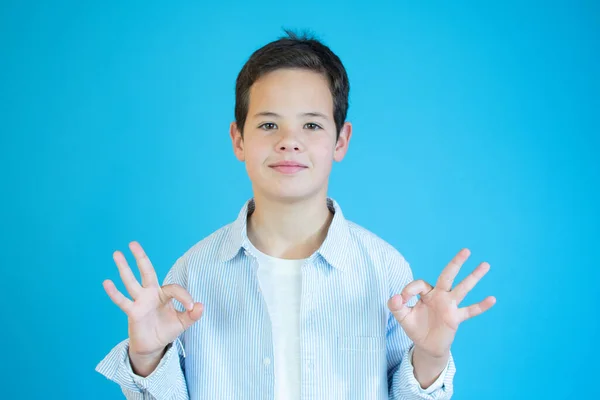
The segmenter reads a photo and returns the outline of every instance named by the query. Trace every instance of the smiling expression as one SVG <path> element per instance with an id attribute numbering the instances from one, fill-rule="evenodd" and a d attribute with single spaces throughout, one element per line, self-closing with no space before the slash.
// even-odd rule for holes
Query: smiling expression
<path id="1" fill-rule="evenodd" d="M 294 199 L 311 197 L 319 194 L 325 196 L 327 192 L 328 180 L 333 161 L 341 161 L 346 153 L 352 130 L 351 123 L 345 122 L 336 141 L 336 128 L 333 116 L 333 101 L 326 76 L 312 71 L 297 69 L 278 69 L 263 76 L 251 86 L 248 113 L 244 128 L 243 139 L 234 121 L 231 126 L 230 132 L 236 157 L 245 164 L 255 194 L 280 199 Z"/>

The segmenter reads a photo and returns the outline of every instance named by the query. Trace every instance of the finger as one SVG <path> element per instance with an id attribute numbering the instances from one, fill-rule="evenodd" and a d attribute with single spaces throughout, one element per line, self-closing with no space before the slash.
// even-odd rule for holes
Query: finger
<path id="1" fill-rule="evenodd" d="M 398 322 L 403 321 L 406 316 L 411 312 L 411 308 L 407 306 L 403 299 L 401 295 L 394 295 L 389 299 L 387 304 L 390 311 L 395 317 Z"/>
<path id="2" fill-rule="evenodd" d="M 111 280 L 103 280 L 103 286 L 106 292 L 112 301 L 123 311 L 124 311 L 127 315 L 133 304 L 131 300 L 127 298 L 119 291 Z"/>
<path id="3" fill-rule="evenodd" d="M 474 287 L 480 280 L 489 270 L 490 266 L 487 262 L 483 262 L 452 290 L 452 292 L 457 303 L 458 304 L 465 298 L 469 291 L 473 289 Z"/>
<path id="4" fill-rule="evenodd" d="M 457 254 L 449 263 L 444 269 L 437 280 L 436 287 L 446 291 L 451 291 L 453 282 L 459 271 L 464 262 L 467 260 L 470 255 L 470 251 L 465 248 L 458 252 Z"/>
<path id="5" fill-rule="evenodd" d="M 134 255 L 137 264 L 141 274 L 142 282 L 142 287 L 156 287 L 160 286 L 158 280 L 155 270 L 150 261 L 147 255 L 139 243 L 134 241 L 129 244 L 130 249 Z"/>
<path id="6" fill-rule="evenodd" d="M 404 303 L 407 303 L 413 296 L 419 295 L 422 297 L 428 294 L 433 288 L 431 285 L 423 280 L 419 279 L 420 280 L 415 280 L 411 282 L 405 286 L 401 293 Z"/>
<path id="7" fill-rule="evenodd" d="M 461 323 L 466 320 L 479 315 L 491 308 L 496 302 L 496 298 L 494 296 L 490 296 L 478 303 L 470 306 L 461 308 L 458 310 L 459 314 L 459 319 Z"/>
<path id="8" fill-rule="evenodd" d="M 165 297 L 164 301 L 173 298 L 180 302 L 188 311 L 193 309 L 195 303 L 192 296 L 190 295 L 188 291 L 179 285 L 175 284 L 170 284 L 162 287 L 161 289 Z"/>
<path id="9" fill-rule="evenodd" d="M 180 311 L 177 312 L 179 318 L 185 330 L 189 328 L 193 324 L 200 319 L 203 314 L 204 308 L 202 304 L 198 302 L 195 302 L 192 310 L 187 310 L 182 312 Z"/>
<path id="10" fill-rule="evenodd" d="M 123 254 L 119 251 L 115 251 L 113 254 L 113 258 L 118 267 L 120 276 L 127 290 L 131 296 L 135 300 L 138 296 L 138 295 L 142 288 L 130 268 Z"/>

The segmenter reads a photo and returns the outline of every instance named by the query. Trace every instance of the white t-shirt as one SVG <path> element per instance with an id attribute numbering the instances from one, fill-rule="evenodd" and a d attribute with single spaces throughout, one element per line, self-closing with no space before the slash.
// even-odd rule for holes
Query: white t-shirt
<path id="1" fill-rule="evenodd" d="M 266 301 L 272 324 L 272 331 L 274 351 L 274 358 L 275 400 L 299 400 L 301 383 L 300 364 L 300 309 L 302 274 L 300 269 L 306 259 L 292 260 L 282 259 L 270 256 L 261 252 L 250 243 L 252 253 L 257 256 L 258 266 L 257 272 L 261 291 Z M 443 385 L 443 380 L 448 368 L 448 365 L 433 384 L 425 389 L 421 388 L 422 393 L 431 393 Z M 408 353 L 409 363 L 412 367 L 412 353 L 413 349 Z"/>
<path id="2" fill-rule="evenodd" d="M 275 400 L 295 400 L 300 399 L 300 382 L 301 378 L 300 371 L 300 306 L 302 277 L 301 268 L 305 259 L 289 260 L 273 257 L 263 253 L 250 244 L 253 253 L 257 255 L 258 267 L 257 272 L 261 291 L 267 304 L 268 310 L 272 324 L 272 329 L 274 352 L 274 359 Z"/>

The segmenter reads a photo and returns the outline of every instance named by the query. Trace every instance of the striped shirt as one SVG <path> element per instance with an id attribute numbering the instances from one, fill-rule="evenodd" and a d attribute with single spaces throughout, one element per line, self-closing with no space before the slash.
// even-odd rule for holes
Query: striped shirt
<path id="1" fill-rule="evenodd" d="M 455 367 L 452 354 L 444 371 L 431 387 L 422 389 L 415 377 L 411 361 L 413 344 L 387 307 L 387 301 L 414 279 L 407 261 L 394 247 L 366 229 L 344 218 L 340 205 L 329 197 L 326 204 L 334 215 L 326 237 L 320 248 L 305 260 L 301 268 L 302 274 L 300 320 L 301 337 L 300 354 L 300 396 L 301 400 L 316 399 L 448 399 L 452 396 Z M 127 399 L 250 399 L 275 399 L 273 336 L 271 322 L 258 280 L 256 256 L 247 235 L 247 216 L 254 211 L 255 202 L 251 198 L 243 205 L 237 219 L 197 243 L 177 259 L 164 280 L 164 284 L 176 283 L 187 289 L 194 299 L 204 305 L 203 317 L 169 345 L 157 368 L 147 378 L 133 374 L 128 355 L 128 338 L 116 345 L 96 367 L 96 371 L 118 384 Z M 174 306 L 181 311 L 185 308 L 175 299 Z M 418 299 L 414 296 L 407 304 L 413 306 Z"/>

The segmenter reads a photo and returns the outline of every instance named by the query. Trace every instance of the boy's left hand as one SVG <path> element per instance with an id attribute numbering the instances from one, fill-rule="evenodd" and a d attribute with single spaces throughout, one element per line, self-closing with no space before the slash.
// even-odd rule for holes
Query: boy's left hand
<path id="1" fill-rule="evenodd" d="M 438 279 L 435 287 L 422 280 L 416 280 L 406 285 L 401 294 L 392 296 L 388 301 L 388 307 L 413 343 L 431 357 L 445 357 L 449 352 L 457 330 L 460 323 L 486 311 L 494 305 L 496 301 L 495 297 L 491 296 L 476 304 L 461 308 L 457 307 L 467 294 L 490 269 L 489 263 L 483 262 L 469 275 L 452 290 L 452 284 L 462 265 L 468 258 L 470 254 L 469 249 L 462 249 L 444 269 Z M 414 307 L 406 307 L 406 302 L 419 293 L 421 297 Z"/>

